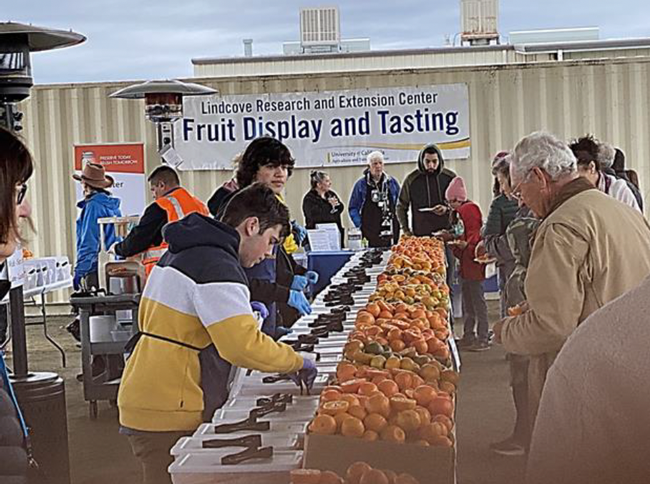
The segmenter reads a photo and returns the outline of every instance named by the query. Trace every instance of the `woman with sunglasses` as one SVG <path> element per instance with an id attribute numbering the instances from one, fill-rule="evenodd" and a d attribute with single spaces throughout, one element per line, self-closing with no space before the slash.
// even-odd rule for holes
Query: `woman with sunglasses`
<path id="1" fill-rule="evenodd" d="M 32 158 L 25 144 L 12 132 L 0 128 L 0 191 L 0 264 L 2 268 L 3 277 L 0 281 L 0 299 L 4 298 L 10 289 L 10 283 L 6 277 L 5 262 L 17 249 L 21 240 L 20 219 L 29 217 L 31 209 L 25 198 L 27 190 L 26 183 L 33 173 L 33 163 Z M 26 444 L 28 437 L 27 430 L 10 382 L 2 353 L 0 351 L 0 434 L 2 441 L 0 455 L 0 482 L 26 483 L 29 465 L 29 458 Z"/>

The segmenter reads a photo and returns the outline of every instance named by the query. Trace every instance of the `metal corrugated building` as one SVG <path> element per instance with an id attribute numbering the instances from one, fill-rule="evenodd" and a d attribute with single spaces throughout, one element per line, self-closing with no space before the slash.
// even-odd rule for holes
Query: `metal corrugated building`
<path id="1" fill-rule="evenodd" d="M 649 71 L 650 57 L 623 58 L 478 66 L 419 69 L 398 69 L 334 73 L 199 79 L 200 83 L 216 88 L 223 94 L 244 94 L 274 92 L 295 92 L 464 83 L 469 85 L 472 147 L 470 160 L 448 162 L 448 166 L 466 179 L 471 198 L 479 202 L 486 216 L 491 198 L 490 159 L 495 152 L 512 147 L 522 136 L 536 130 L 545 129 L 567 139 L 589 132 L 620 147 L 626 152 L 629 166 L 639 172 L 645 195 L 650 169 Z M 74 144 L 91 143 L 146 142 L 147 172 L 158 164 L 154 128 L 143 117 L 143 103 L 109 99 L 108 94 L 131 83 L 103 83 L 99 84 L 49 85 L 34 87 L 31 98 L 20 106 L 25 112 L 25 134 L 37 160 L 38 166 L 29 193 L 38 232 L 30 246 L 37 255 L 66 254 L 74 259 L 75 229 L 76 214 L 74 184 L 71 178 Z M 230 177 L 230 172 L 182 172 L 183 183 L 199 197 L 206 200 L 217 186 Z M 295 218 L 302 219 L 300 210 L 302 197 L 308 189 L 308 170 L 298 169 L 290 181 L 287 192 L 287 201 Z M 338 167 L 330 170 L 334 189 L 346 200 L 362 167 Z M 401 180 L 415 167 L 413 163 L 389 165 L 387 171 Z"/>

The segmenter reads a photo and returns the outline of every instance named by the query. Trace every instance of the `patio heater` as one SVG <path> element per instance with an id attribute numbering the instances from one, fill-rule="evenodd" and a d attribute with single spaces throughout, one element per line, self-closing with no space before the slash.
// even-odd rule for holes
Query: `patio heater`
<path id="1" fill-rule="evenodd" d="M 70 481 L 64 381 L 55 373 L 29 373 L 28 368 L 25 329 L 24 304 L 22 286 L 11 288 L 9 299 L 12 339 L 13 374 L 12 379 L 15 392 L 26 421 L 31 430 L 31 439 L 33 454 L 42 471 L 52 484 L 66 484 Z M 72 31 L 58 30 L 11 22 L 0 22 L 0 126 L 17 132 L 21 130 L 23 115 L 15 105 L 27 98 L 33 85 L 30 56 L 32 52 L 46 51 L 76 45 L 85 41 L 87 37 Z"/>
<path id="2" fill-rule="evenodd" d="M 173 123 L 182 118 L 183 112 L 182 98 L 186 96 L 208 95 L 217 94 L 217 90 L 202 85 L 174 80 L 153 80 L 129 86 L 112 93 L 109 97 L 123 99 L 145 99 L 145 117 L 156 125 L 157 133 L 157 146 L 158 152 L 164 162 L 176 168 L 181 164 L 182 160 L 174 148 Z"/>

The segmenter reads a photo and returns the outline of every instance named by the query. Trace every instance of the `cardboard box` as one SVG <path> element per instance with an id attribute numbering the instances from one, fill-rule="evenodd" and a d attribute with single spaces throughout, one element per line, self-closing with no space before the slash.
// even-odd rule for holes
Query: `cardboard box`
<path id="1" fill-rule="evenodd" d="M 358 439 L 334 435 L 333 436 L 313 434 L 306 435 L 303 468 L 333 471 L 344 477 L 348 467 L 354 462 L 363 461 L 376 468 L 386 470 L 392 470 L 398 473 L 406 472 L 411 474 L 419 480 L 420 484 L 455 484 L 455 450 L 451 448 L 436 447 L 411 444 L 399 444 L 382 441 L 371 442 Z"/>

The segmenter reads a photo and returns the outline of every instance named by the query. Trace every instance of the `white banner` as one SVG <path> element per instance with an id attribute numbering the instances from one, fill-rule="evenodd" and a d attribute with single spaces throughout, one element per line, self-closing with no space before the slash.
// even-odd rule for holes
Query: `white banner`
<path id="1" fill-rule="evenodd" d="M 232 159 L 254 139 L 261 136 L 270 136 L 280 140 L 290 148 L 298 166 L 326 166 L 364 164 L 368 153 L 376 150 L 383 151 L 386 161 L 415 161 L 422 147 L 430 143 L 437 143 L 446 159 L 467 159 L 470 155 L 470 128 L 468 88 L 466 84 L 318 92 L 223 96 L 207 96 L 185 97 L 183 101 L 184 117 L 174 124 L 174 146 L 183 161 L 177 168 L 186 170 L 232 169 Z"/>

